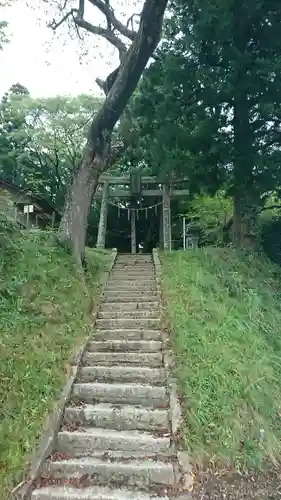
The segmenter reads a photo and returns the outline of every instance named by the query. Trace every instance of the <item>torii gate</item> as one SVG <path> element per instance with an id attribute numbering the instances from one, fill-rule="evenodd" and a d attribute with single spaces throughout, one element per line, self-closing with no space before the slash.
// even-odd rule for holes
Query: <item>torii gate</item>
<path id="1" fill-rule="evenodd" d="M 131 200 L 135 200 L 141 197 L 162 197 L 162 203 L 163 244 L 165 250 L 171 250 L 171 210 L 170 203 L 171 197 L 187 196 L 189 193 L 189 189 L 177 189 L 176 185 L 185 182 L 187 179 L 178 180 L 174 180 L 167 182 L 160 181 L 156 177 L 148 176 L 141 177 L 139 174 L 132 174 L 129 176 L 116 177 L 112 176 L 100 176 L 99 185 L 95 197 L 101 199 L 100 217 L 99 222 L 97 242 L 96 247 L 101 249 L 105 248 L 105 242 L 107 223 L 108 205 L 110 198 L 123 198 Z M 131 249 L 132 253 L 136 253 L 136 209 L 130 209 L 131 233 Z"/>

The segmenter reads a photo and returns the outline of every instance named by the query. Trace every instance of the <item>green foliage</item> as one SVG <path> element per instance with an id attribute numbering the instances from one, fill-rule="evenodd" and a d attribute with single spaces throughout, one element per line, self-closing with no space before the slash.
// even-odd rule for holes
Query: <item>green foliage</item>
<path id="1" fill-rule="evenodd" d="M 266 254 L 272 261 L 281 265 L 281 219 L 280 214 L 279 216 L 275 216 L 269 219 L 263 220 L 260 230 L 260 242 L 263 249 Z"/>
<path id="2" fill-rule="evenodd" d="M 281 278 L 280 269 L 255 255 L 249 255 L 229 249 L 209 249 L 203 250 L 170 253 L 162 256 L 164 294 L 167 306 L 167 314 L 176 360 L 175 371 L 181 386 L 185 410 L 183 436 L 185 446 L 191 448 L 195 459 L 234 464 L 239 470 L 243 467 L 261 467 L 267 463 L 280 462 L 281 454 L 281 442 L 280 419 L 281 397 L 280 393 L 281 375 L 280 358 L 281 354 L 280 325 L 281 320 L 280 291 Z"/>
<path id="3" fill-rule="evenodd" d="M 232 203 L 231 199 L 225 197 L 223 193 L 218 192 L 215 196 L 200 195 L 196 195 L 192 201 L 188 205 L 188 209 L 185 214 L 190 222 L 190 229 L 195 228 L 199 231 L 201 244 L 208 245 L 220 245 L 224 243 L 224 228 L 228 220 L 232 214 Z"/>
<path id="4" fill-rule="evenodd" d="M 154 173 L 161 175 L 187 176 L 191 193 L 205 192 L 212 194 L 221 189 L 235 199 L 235 208 L 243 207 L 242 213 L 236 214 L 236 225 L 239 217 L 252 217 L 265 202 L 267 193 L 279 189 L 281 177 L 280 162 L 280 122 L 281 96 L 278 76 L 281 68 L 281 40 L 279 34 L 279 21 L 281 14 L 281 3 L 277 0 L 242 1 L 234 3 L 227 0 L 193 0 L 187 4 L 184 0 L 176 0 L 171 3 L 170 15 L 166 23 L 166 37 L 158 52 L 158 58 L 147 70 L 132 104 L 132 114 L 138 131 L 131 156 L 148 165 Z"/>
<path id="5" fill-rule="evenodd" d="M 33 192 L 51 200 L 55 204 L 57 209 L 62 209 L 67 186 L 70 181 L 73 170 L 80 160 L 91 118 L 100 105 L 99 99 L 85 95 L 81 95 L 77 97 L 60 97 L 36 99 L 31 98 L 27 89 L 18 84 L 11 87 L 9 93 L 4 96 L 0 108 L 0 174 L 1 178 L 33 191 Z"/>
<path id="6" fill-rule="evenodd" d="M 0 20 L 0 51 L 4 49 L 3 48 L 4 44 L 8 42 L 8 39 L 6 35 L 5 30 L 7 27 L 7 22 L 3 21 Z M 1 8 L 1 3 L 0 6 Z"/>
<path id="7" fill-rule="evenodd" d="M 9 207 L 10 204 L 13 210 L 13 205 L 8 195 L 4 191 L 0 196 L 0 296 L 3 282 L 4 284 L 3 277 L 4 268 L 7 263 L 8 258 L 16 258 L 18 252 L 17 239 L 19 234 L 19 230 L 18 226 L 4 214 L 2 208 L 4 205 L 6 213 L 6 207 Z"/>
<path id="8" fill-rule="evenodd" d="M 101 271 L 107 266 L 108 256 L 106 252 L 87 251 L 88 270 L 86 282 L 78 276 L 73 259 L 63 249 L 55 244 L 51 232 L 22 232 L 9 229 L 4 250 L 0 247 L 1 279 L 0 308 L 0 427 L 1 440 L 0 461 L 0 489 L 3 500 L 10 500 L 9 490 L 21 479 L 21 475 L 36 441 L 42 429 L 43 419 L 60 392 L 64 380 L 65 364 L 73 350 L 84 340 L 91 330 L 90 310 L 94 299 L 98 295 L 97 279 Z M 5 222 L 0 225 L 2 233 L 7 226 Z"/>

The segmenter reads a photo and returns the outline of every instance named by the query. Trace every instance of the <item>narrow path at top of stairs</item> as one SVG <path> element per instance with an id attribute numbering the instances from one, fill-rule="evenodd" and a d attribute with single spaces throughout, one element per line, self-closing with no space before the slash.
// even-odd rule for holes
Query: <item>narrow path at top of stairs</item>
<path id="1" fill-rule="evenodd" d="M 119 255 L 111 273 L 100 309 L 93 337 L 87 347 L 73 390 L 71 400 L 65 410 L 64 419 L 56 440 L 56 450 L 44 464 L 42 475 L 32 494 L 32 500 L 148 500 L 154 497 L 167 498 L 175 486 L 174 462 L 175 452 L 171 438 L 171 432 L 167 376 L 163 361 L 159 306 L 152 255 Z"/>

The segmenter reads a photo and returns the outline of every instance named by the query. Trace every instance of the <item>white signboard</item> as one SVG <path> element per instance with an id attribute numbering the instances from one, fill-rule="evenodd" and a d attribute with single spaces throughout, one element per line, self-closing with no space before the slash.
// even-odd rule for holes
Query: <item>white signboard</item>
<path id="1" fill-rule="evenodd" d="M 26 214 L 34 212 L 34 206 L 32 205 L 24 205 L 24 213 Z"/>

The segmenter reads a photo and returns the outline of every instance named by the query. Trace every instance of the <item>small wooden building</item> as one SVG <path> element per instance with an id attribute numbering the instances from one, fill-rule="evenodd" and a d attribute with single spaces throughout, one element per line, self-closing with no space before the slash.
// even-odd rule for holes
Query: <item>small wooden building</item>
<path id="1" fill-rule="evenodd" d="M 59 219 L 60 215 L 52 204 L 49 202 L 27 190 L 25 190 L 9 182 L 0 180 L 0 214 L 3 214 L 11 220 L 16 221 L 22 227 L 28 229 L 44 229 L 48 226 L 54 225 Z"/>

